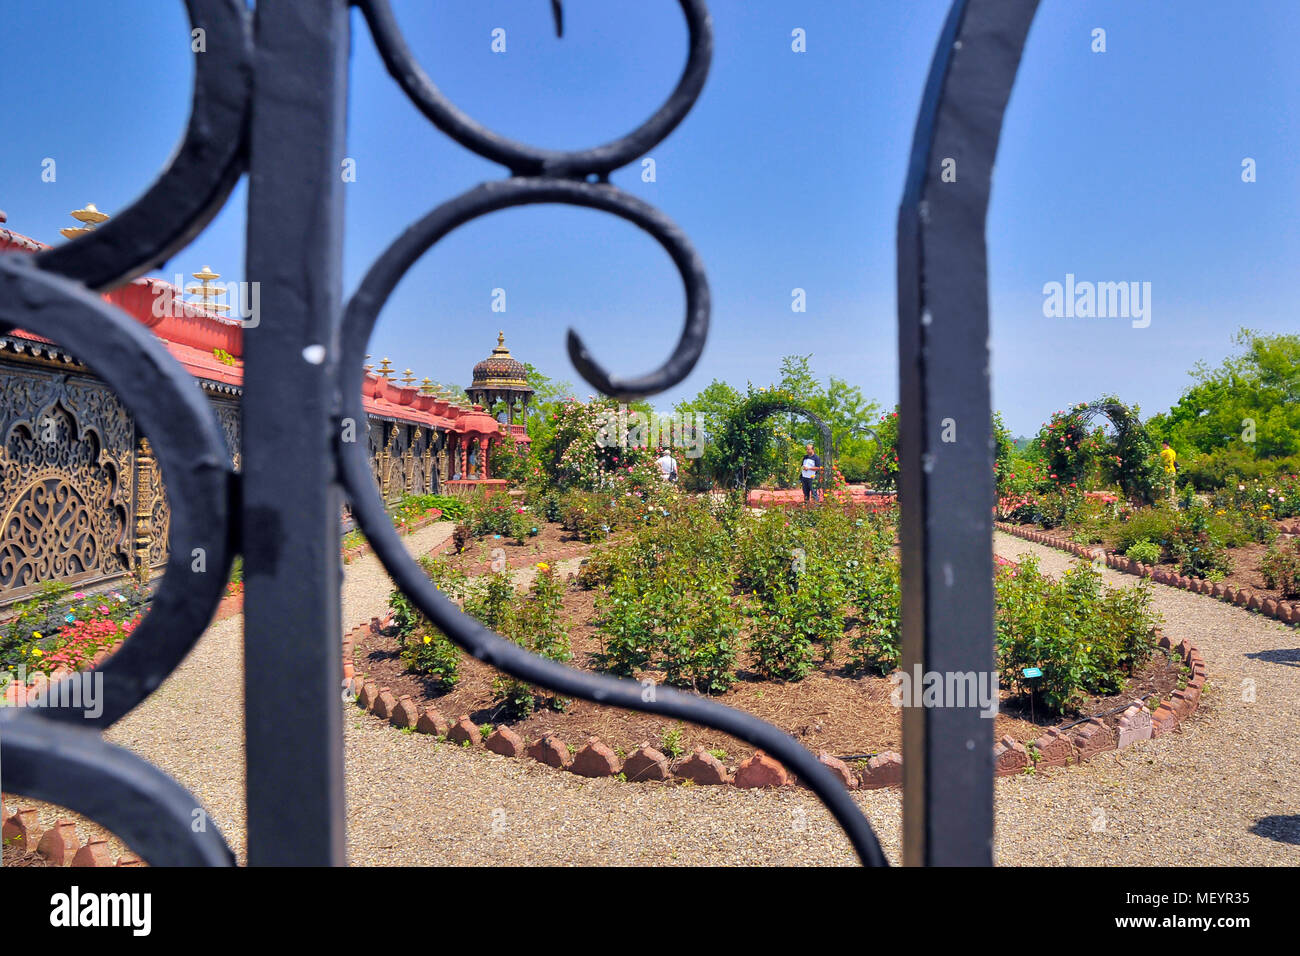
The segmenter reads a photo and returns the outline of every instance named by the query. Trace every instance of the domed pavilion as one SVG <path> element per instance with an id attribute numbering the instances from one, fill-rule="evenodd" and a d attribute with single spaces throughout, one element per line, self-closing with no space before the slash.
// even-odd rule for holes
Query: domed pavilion
<path id="1" fill-rule="evenodd" d="M 505 344 L 503 331 L 498 333 L 498 345 L 493 349 L 492 354 L 474 366 L 472 384 L 465 390 L 471 401 L 492 412 L 500 401 L 506 403 L 506 423 L 514 425 L 517 409 L 522 423 L 526 423 L 528 404 L 534 393 L 527 380 L 527 371 L 525 365 L 513 357 Z"/>

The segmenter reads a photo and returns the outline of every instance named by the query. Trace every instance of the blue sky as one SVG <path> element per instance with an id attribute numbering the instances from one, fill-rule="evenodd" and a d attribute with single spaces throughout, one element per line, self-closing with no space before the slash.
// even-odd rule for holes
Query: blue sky
<path id="1" fill-rule="evenodd" d="M 1221 361 L 1238 326 L 1295 332 L 1292 273 L 1299 256 L 1295 99 L 1300 71 L 1288 40 L 1300 31 L 1300 4 L 1277 0 L 1230 6 L 1210 0 L 1042 0 L 1003 130 L 989 220 L 994 398 L 1015 433 L 1032 433 L 1056 408 L 1112 391 L 1151 414 L 1175 402 L 1197 360 Z M 884 405 L 897 398 L 894 224 L 920 93 L 947 4 L 936 0 L 857 0 L 811 4 L 782 0 L 714 0 L 715 55 L 708 85 L 682 127 L 653 151 L 658 181 L 642 183 L 639 164 L 614 174 L 613 182 L 661 208 L 684 227 L 708 266 L 714 305 L 710 343 L 692 376 L 656 403 L 688 397 L 713 379 L 767 384 L 785 353 L 811 353 L 817 374 L 845 377 Z M 575 326 L 606 365 L 624 374 L 644 373 L 668 353 L 681 325 L 683 298 L 674 268 L 655 242 L 613 217 L 556 206 L 495 214 L 455 232 L 409 273 L 384 311 L 370 351 L 435 379 L 463 384 L 503 328 L 515 355 L 578 385 L 563 349 L 563 330 Z M 0 204 L 14 230 L 54 243 L 71 210 L 91 201 L 112 214 L 150 183 L 185 126 L 192 73 L 188 31 L 180 2 L 51 0 L 5 6 L 0 52 L 9 80 L 0 153 Z M 566 0 L 566 36 L 556 40 L 545 0 L 393 0 L 397 17 L 426 71 L 461 108 L 504 135 L 543 146 L 573 148 L 605 141 L 639 124 L 670 91 L 684 62 L 686 31 L 676 3 Z M 348 155 L 356 161 L 357 181 L 348 184 L 344 287 L 350 293 L 370 263 L 405 226 L 438 204 L 503 171 L 444 138 L 410 105 L 384 71 L 361 19 L 354 14 Z M 1151 282 L 1152 324 L 1137 330 L 1126 320 L 1045 318 L 1042 286 L 1069 273 L 1081 280 Z M 166 277 L 210 264 L 227 279 L 243 279 L 245 189 L 241 186 L 215 222 L 162 272 Z M 791 313 L 791 289 L 806 289 L 807 313 Z M 806 30 L 807 53 L 791 52 L 791 30 Z M 491 30 L 506 29 L 506 53 L 491 52 Z M 57 161 L 57 181 L 41 182 L 41 161 Z M 1257 182 L 1241 182 L 1245 157 L 1257 161 Z M 494 288 L 506 289 L 506 313 L 491 311 Z M 1106 53 L 1090 51 L 1096 27 L 1106 29 Z"/>

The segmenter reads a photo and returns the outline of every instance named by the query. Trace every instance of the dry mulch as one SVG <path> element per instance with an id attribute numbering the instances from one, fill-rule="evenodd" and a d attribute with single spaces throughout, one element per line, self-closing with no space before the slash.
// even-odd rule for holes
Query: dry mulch
<path id="1" fill-rule="evenodd" d="M 0 853 L 0 866 L 5 868 L 12 867 L 46 867 L 50 865 L 44 858 L 34 851 L 20 853 L 16 846 L 5 845 Z"/>
<path id="2" fill-rule="evenodd" d="M 431 680 L 407 672 L 400 660 L 396 633 L 365 634 L 356 641 L 354 659 L 358 675 L 387 687 L 398 697 L 408 694 L 419 704 L 431 704 L 451 722 L 466 714 L 476 724 L 508 725 L 529 742 L 549 731 L 577 748 L 594 735 L 616 750 L 630 752 L 643 742 L 662 749 L 664 734 L 679 728 L 681 746 L 687 754 L 696 746 L 726 752 L 725 762 L 736 764 L 754 752 L 750 745 L 713 729 L 577 700 L 569 700 L 562 711 L 546 705 L 523 720 L 508 720 L 493 698 L 493 686 L 500 672 L 473 658 L 462 654 L 457 686 L 448 691 Z M 894 685 L 885 677 L 848 675 L 843 669 L 847 641 L 839 642 L 833 662 L 819 664 L 803 681 L 784 683 L 765 680 L 747 668 L 749 662 L 743 650 L 738 666 L 739 680 L 727 692 L 712 698 L 778 726 L 815 752 L 823 749 L 835 756 L 850 758 L 901 748 L 900 711 L 889 701 Z M 1181 677 L 1177 667 L 1158 654 L 1121 694 L 1088 700 L 1077 713 L 1061 717 L 1045 715 L 1040 705 L 1032 716 L 1028 703 L 1003 691 L 994 727 L 996 740 L 1008 735 L 1024 743 L 1038 738 L 1044 729 L 1127 706 L 1135 697 L 1159 693 L 1166 697 Z M 595 656 L 602 650 L 595 605 L 597 591 L 584 590 L 570 578 L 563 603 L 573 655 L 570 665 L 595 671 Z M 562 540 L 564 535 L 549 525 L 539 537 L 556 544 L 542 550 L 540 560 L 581 557 L 591 552 L 592 545 Z M 663 681 L 662 672 L 648 671 L 637 676 Z M 1102 717 L 1114 726 L 1119 713 Z M 536 563 L 531 555 L 522 565 Z"/>
<path id="3" fill-rule="evenodd" d="M 1096 715 L 1112 729 L 1117 728 L 1124 709 L 1137 700 L 1143 700 L 1153 712 L 1161 700 L 1167 700 L 1186 678 L 1190 677 L 1179 660 L 1172 660 L 1164 653 L 1157 651 L 1144 666 L 1137 670 L 1119 693 L 1103 696 L 1091 696 L 1078 706 L 1075 715 L 1062 718 L 1044 718 L 1041 705 L 1033 710 L 1027 697 L 1004 697 L 1000 713 L 1026 721 L 1033 717 L 1036 724 L 1043 728 L 1073 723 Z"/>
<path id="4" fill-rule="evenodd" d="M 463 571 L 470 576 L 485 574 L 491 570 L 493 551 L 499 549 L 503 552 L 508 570 L 515 570 L 533 567 L 539 562 L 555 563 L 569 558 L 588 556 L 593 545 L 581 541 L 575 534 L 562 530 L 558 524 L 541 523 L 538 535 L 525 538 L 521 544 L 505 536 L 487 536 L 470 541 L 463 552 L 457 554 L 452 551 L 453 544 L 449 543 L 440 555 L 450 566 Z"/>

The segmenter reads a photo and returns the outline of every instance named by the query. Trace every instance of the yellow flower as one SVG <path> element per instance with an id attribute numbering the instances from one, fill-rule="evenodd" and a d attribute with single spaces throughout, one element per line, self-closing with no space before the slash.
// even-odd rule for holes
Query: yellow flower
<path id="1" fill-rule="evenodd" d="M 33 654 L 38 657 L 44 656 L 42 650 L 38 648 L 33 650 Z"/>
<path id="2" fill-rule="evenodd" d="M 431 643 L 431 635 L 425 635 L 423 639 L 423 644 L 427 644 Z"/>
<path id="3" fill-rule="evenodd" d="M 546 571 L 549 570 L 549 564 L 545 562 L 540 562 L 537 564 L 537 568 L 542 571 Z"/>
<path id="4" fill-rule="evenodd" d="M 41 639 L 42 638 L 42 634 L 38 631 L 37 632 L 33 632 L 33 638 L 37 639 Z"/>

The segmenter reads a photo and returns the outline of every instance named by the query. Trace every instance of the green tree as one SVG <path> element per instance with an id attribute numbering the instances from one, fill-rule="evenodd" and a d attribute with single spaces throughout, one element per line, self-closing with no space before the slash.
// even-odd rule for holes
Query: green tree
<path id="1" fill-rule="evenodd" d="M 728 383 L 715 379 L 692 399 L 680 402 L 673 408 L 676 414 L 693 424 L 697 413 L 701 416 L 704 430 L 702 453 L 698 458 L 679 460 L 679 474 L 684 485 L 693 490 L 701 490 L 722 479 L 725 463 L 718 442 L 730 414 L 745 396 Z"/>
<path id="2" fill-rule="evenodd" d="M 529 409 L 526 431 L 531 441 L 530 456 L 534 463 L 549 463 L 553 458 L 556 416 L 559 406 L 568 400 L 576 398 L 572 384 L 566 381 L 557 380 L 547 376 L 531 363 L 525 363 L 527 379 L 534 393 Z"/>
<path id="3" fill-rule="evenodd" d="M 1288 473 L 1300 468 L 1300 334 L 1262 334 L 1241 328 L 1233 341 L 1244 349 L 1213 369 L 1200 362 L 1191 372 L 1194 381 L 1168 413 L 1152 417 L 1147 426 L 1156 440 L 1167 440 L 1178 454 L 1180 475 L 1205 491 L 1239 479 L 1266 476 L 1277 472 Z"/>

